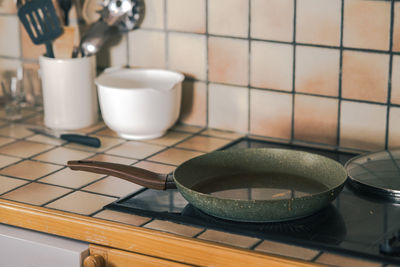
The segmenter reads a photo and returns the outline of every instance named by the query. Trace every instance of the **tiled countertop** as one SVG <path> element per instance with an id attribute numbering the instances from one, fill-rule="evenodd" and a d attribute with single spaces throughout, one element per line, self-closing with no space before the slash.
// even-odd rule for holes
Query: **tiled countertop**
<path id="1" fill-rule="evenodd" d="M 232 246 L 316 263 L 340 266 L 382 266 L 381 264 L 353 258 L 348 258 L 319 251 L 246 236 L 212 230 L 145 217 L 108 210 L 102 210 L 103 206 L 140 189 L 142 187 L 115 177 L 83 172 L 75 172 L 64 166 L 68 160 L 90 159 L 138 166 L 155 172 L 168 173 L 174 170 L 178 165 L 191 158 L 217 149 L 241 137 L 240 134 L 182 125 L 177 125 L 163 137 L 154 140 L 138 141 L 129 141 L 120 138 L 102 123 L 77 131 L 98 137 L 103 145 L 98 149 L 70 143 L 34 134 L 25 128 L 27 124 L 34 124 L 43 125 L 42 115 L 29 114 L 19 123 L 12 123 L 0 120 L 0 198 L 17 202 L 113 221 L 174 234 L 181 236 L 211 241 Z"/>

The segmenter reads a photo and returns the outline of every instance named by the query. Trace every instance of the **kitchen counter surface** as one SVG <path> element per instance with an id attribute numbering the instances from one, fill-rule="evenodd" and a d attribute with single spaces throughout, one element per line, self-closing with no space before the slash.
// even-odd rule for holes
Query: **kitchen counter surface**
<path id="1" fill-rule="evenodd" d="M 114 177 L 84 172 L 71 171 L 65 165 L 68 160 L 90 159 L 138 166 L 155 172 L 168 173 L 181 163 L 191 158 L 217 149 L 241 137 L 241 134 L 233 133 L 182 125 L 177 125 L 163 137 L 154 140 L 140 141 L 129 141 L 120 138 L 102 123 L 77 131 L 82 133 L 96 136 L 102 140 L 102 146 L 96 149 L 34 134 L 25 128 L 27 124 L 43 125 L 42 115 L 28 112 L 20 123 L 10 123 L 5 120 L 0 120 L 0 223 L 13 225 L 85 241 L 90 243 L 196 265 L 209 265 L 238 266 L 238 263 L 246 264 L 299 266 L 321 264 L 340 266 L 382 266 L 382 264 L 361 259 L 345 257 L 308 248 L 300 247 L 252 237 L 225 232 L 109 210 L 103 210 L 104 206 L 118 199 L 141 189 L 141 187 Z"/>

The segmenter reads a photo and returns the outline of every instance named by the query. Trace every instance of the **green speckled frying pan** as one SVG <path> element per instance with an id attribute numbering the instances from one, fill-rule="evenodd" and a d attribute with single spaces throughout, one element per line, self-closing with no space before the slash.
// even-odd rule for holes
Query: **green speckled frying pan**
<path id="1" fill-rule="evenodd" d="M 189 160 L 177 167 L 173 174 L 159 174 L 131 166 L 111 163 L 90 161 L 69 161 L 68 166 L 73 170 L 80 170 L 111 175 L 154 189 L 167 189 L 176 187 L 189 203 L 206 213 L 216 217 L 235 221 L 254 222 L 268 222 L 292 220 L 310 215 L 327 206 L 340 193 L 347 178 L 347 174 L 343 166 L 339 163 L 326 157 L 311 153 L 293 150 L 268 148 L 251 148 L 211 152 Z"/>

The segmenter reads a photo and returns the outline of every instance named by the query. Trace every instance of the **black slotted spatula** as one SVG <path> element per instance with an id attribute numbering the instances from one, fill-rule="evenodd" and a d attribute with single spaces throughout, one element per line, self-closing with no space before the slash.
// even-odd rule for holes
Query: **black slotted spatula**
<path id="1" fill-rule="evenodd" d="M 61 35 L 63 31 L 56 13 L 56 11 L 51 0 L 33 0 L 28 2 L 19 8 L 18 12 L 18 16 L 20 20 L 34 44 L 46 44 L 46 56 L 49 57 L 54 58 L 54 55 L 52 47 L 52 41 Z"/>

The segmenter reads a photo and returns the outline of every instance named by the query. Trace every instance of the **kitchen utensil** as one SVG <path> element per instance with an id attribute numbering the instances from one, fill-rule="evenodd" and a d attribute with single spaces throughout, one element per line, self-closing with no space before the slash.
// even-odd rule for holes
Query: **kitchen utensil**
<path id="1" fill-rule="evenodd" d="M 120 32 L 127 32 L 136 28 L 140 25 L 144 17 L 144 9 L 145 5 L 143 0 L 104 0 L 104 7 L 105 7 L 102 11 L 102 19 L 110 25 L 116 25 Z"/>
<path id="2" fill-rule="evenodd" d="M 69 133 L 59 133 L 59 132 L 48 129 L 42 128 L 36 128 L 28 127 L 27 129 L 37 134 L 38 134 L 54 138 L 61 139 L 67 141 L 76 143 L 93 147 L 99 147 L 101 146 L 101 142 L 98 138 L 85 135 Z"/>
<path id="3" fill-rule="evenodd" d="M 250 148 L 213 152 L 189 160 L 177 167 L 173 174 L 159 174 L 131 166 L 111 163 L 87 161 L 69 161 L 68 166 L 73 170 L 81 170 L 110 175 L 130 181 L 146 187 L 162 190 L 177 187 L 179 191 L 188 202 L 205 213 L 224 219 L 251 222 L 266 222 L 292 220 L 310 215 L 325 207 L 339 194 L 343 187 L 347 177 L 344 167 L 339 163 L 326 157 L 311 153 L 285 149 L 259 148 Z"/>
<path id="4" fill-rule="evenodd" d="M 80 47 L 84 56 L 92 55 L 98 52 L 106 41 L 112 36 L 118 33 L 118 30 L 122 32 L 126 32 L 133 29 L 139 25 L 143 18 L 143 7 L 144 5 L 142 0 L 108 0 L 103 3 L 104 7 L 101 12 L 101 16 L 99 20 L 93 24 L 89 28 L 82 38 Z"/>
<path id="5" fill-rule="evenodd" d="M 45 126 L 52 129 L 67 130 L 73 130 L 87 127 L 97 122 L 98 118 L 98 107 L 96 87 L 94 81 L 96 74 L 96 60 L 94 56 L 90 57 L 86 57 L 62 59 L 54 59 L 41 56 L 39 60 L 41 74 L 43 99 L 44 119 Z"/>
<path id="6" fill-rule="evenodd" d="M 72 6 L 72 0 L 58 0 L 58 3 L 60 7 L 63 11 L 64 15 L 64 25 L 68 26 L 69 24 L 69 12 Z"/>
<path id="7" fill-rule="evenodd" d="M 99 20 L 101 17 L 100 13 L 103 8 L 102 3 L 104 2 L 101 0 L 85 0 L 83 1 L 82 12 L 82 16 L 86 24 L 92 24 Z"/>
<path id="8" fill-rule="evenodd" d="M 38 1 L 30 1 L 21 6 L 18 10 L 18 16 L 20 20 L 34 44 L 46 44 L 46 53 L 47 57 L 54 58 L 54 55 L 52 47 L 52 41 L 58 37 L 62 34 L 62 29 L 56 13 L 55 9 L 51 0 L 42 0 Z"/>
<path id="9" fill-rule="evenodd" d="M 96 54 L 101 48 L 107 39 L 111 37 L 116 30 L 114 27 L 110 27 L 104 20 L 100 20 L 95 23 L 90 26 L 90 27 L 83 36 L 81 40 L 80 46 L 81 52 L 83 56 L 90 56 Z"/>
<path id="10" fill-rule="evenodd" d="M 54 54 L 57 59 L 62 59 L 71 58 L 73 54 L 74 49 L 75 31 L 76 28 L 71 26 L 63 26 L 63 34 L 59 37 L 53 42 L 53 48 Z"/>
<path id="11" fill-rule="evenodd" d="M 112 68 L 109 68 L 94 80 L 98 87 L 98 91 L 100 107 L 105 124 L 120 136 L 127 139 L 148 139 L 160 137 L 175 123 L 178 118 L 180 110 L 182 83 L 184 76 L 180 73 L 167 70 L 154 69 Z"/>
<path id="12" fill-rule="evenodd" d="M 392 150 L 387 150 L 363 154 L 353 158 L 346 163 L 345 167 L 348 173 L 350 184 L 362 192 L 397 202 L 400 202 L 400 149 L 396 149 Z"/>

